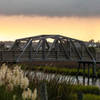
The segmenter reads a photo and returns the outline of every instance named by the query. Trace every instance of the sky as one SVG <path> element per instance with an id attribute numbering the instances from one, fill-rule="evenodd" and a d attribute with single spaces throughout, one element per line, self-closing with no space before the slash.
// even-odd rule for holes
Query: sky
<path id="1" fill-rule="evenodd" d="M 1 41 L 6 40 L 14 40 L 20 38 L 26 37 L 39 35 L 42 34 L 54 34 L 54 35 L 58 34 L 63 35 L 69 37 L 75 38 L 81 40 L 90 41 L 88 40 L 93 39 L 96 41 L 100 40 L 100 0 L 0 0 L 0 39 Z"/>

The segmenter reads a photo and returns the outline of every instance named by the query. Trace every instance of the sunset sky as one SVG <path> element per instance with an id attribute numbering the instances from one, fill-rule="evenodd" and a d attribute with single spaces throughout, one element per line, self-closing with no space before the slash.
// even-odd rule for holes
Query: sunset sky
<path id="1" fill-rule="evenodd" d="M 0 3 L 0 41 L 3 40 L 14 40 L 19 38 L 33 36 L 43 34 L 59 34 L 74 38 L 87 41 L 91 39 L 93 39 L 96 41 L 100 40 L 100 0 L 1 0 Z"/>

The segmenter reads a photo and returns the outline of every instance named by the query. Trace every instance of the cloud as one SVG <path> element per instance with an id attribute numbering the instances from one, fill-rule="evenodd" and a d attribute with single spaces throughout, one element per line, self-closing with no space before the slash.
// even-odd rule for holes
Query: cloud
<path id="1" fill-rule="evenodd" d="M 100 0 L 0 0 L 0 15 L 17 15 L 34 16 L 36 15 L 41 16 L 50 16 L 50 17 L 54 16 L 63 17 L 63 16 L 68 17 L 72 16 L 85 17 L 91 16 L 95 17 L 100 16 Z"/>

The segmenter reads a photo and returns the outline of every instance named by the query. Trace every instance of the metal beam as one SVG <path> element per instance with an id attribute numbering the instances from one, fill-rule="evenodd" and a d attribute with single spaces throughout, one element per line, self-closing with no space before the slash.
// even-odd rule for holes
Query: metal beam
<path id="1" fill-rule="evenodd" d="M 82 59 L 82 58 L 79 51 L 76 47 L 73 41 L 70 39 L 70 41 L 73 46 L 76 53 L 80 60 Z"/>
<path id="2" fill-rule="evenodd" d="M 61 40 L 59 39 L 60 42 L 63 50 L 64 50 L 65 57 L 68 59 L 71 59 L 66 51 L 66 50 Z"/>
<path id="3" fill-rule="evenodd" d="M 91 60 L 93 60 L 93 62 L 96 62 L 95 58 L 93 56 L 87 47 L 84 42 L 80 42 L 82 46 L 83 45 L 84 46 L 86 51 L 89 56 L 90 56 Z"/>
<path id="4" fill-rule="evenodd" d="M 45 60 L 45 54 L 46 56 L 45 51 L 45 43 L 46 45 L 45 41 L 46 41 L 44 37 L 42 40 L 42 59 Z"/>
<path id="5" fill-rule="evenodd" d="M 43 40 L 39 40 L 39 41 L 35 50 L 36 52 L 37 53 L 39 49 L 40 48 L 42 43 L 40 42 Z"/>
<path id="6" fill-rule="evenodd" d="M 51 51 L 53 47 L 53 45 L 54 47 L 58 40 L 57 38 L 56 38 L 52 44 L 48 51 L 48 54 L 46 56 L 47 59 L 48 57 L 49 56 Z"/>
<path id="7" fill-rule="evenodd" d="M 46 39 L 45 38 L 45 43 L 46 43 L 48 50 L 50 47 Z"/>
<path id="8" fill-rule="evenodd" d="M 17 49 L 20 43 L 21 42 L 16 40 L 12 46 L 8 51 L 12 51 L 13 49 Z"/>
<path id="9" fill-rule="evenodd" d="M 20 58 L 21 58 L 25 51 L 31 43 L 32 41 L 32 39 L 30 39 L 27 43 L 23 49 L 22 53 L 20 55 L 17 59 L 16 61 L 19 62 Z"/>

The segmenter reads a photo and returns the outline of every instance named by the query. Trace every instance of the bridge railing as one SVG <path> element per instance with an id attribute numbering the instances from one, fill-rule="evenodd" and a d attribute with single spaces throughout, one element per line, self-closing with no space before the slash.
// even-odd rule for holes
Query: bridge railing
<path id="1" fill-rule="evenodd" d="M 29 52 L 31 51 L 25 51 L 23 54 L 23 51 L 0 51 L 0 61 L 12 62 L 16 62 L 17 60 L 22 61 L 27 61 L 42 60 L 72 60 L 76 61 L 80 59 L 76 56 L 78 55 L 70 54 L 71 55 L 68 54 L 70 58 L 69 58 L 65 55 L 63 51 L 58 52 L 60 51 L 51 51 L 53 52 L 49 51 L 51 52 L 47 51 L 44 51 L 46 53 L 42 53 L 44 52 L 42 51 L 37 52 L 35 51 Z M 85 61 L 92 60 L 88 57 L 90 56 L 84 55 L 82 55 L 82 60 L 87 60 Z M 99 57 L 98 55 L 96 59 L 100 59 L 100 55 Z M 49 52 L 49 56 L 48 54 Z"/>

